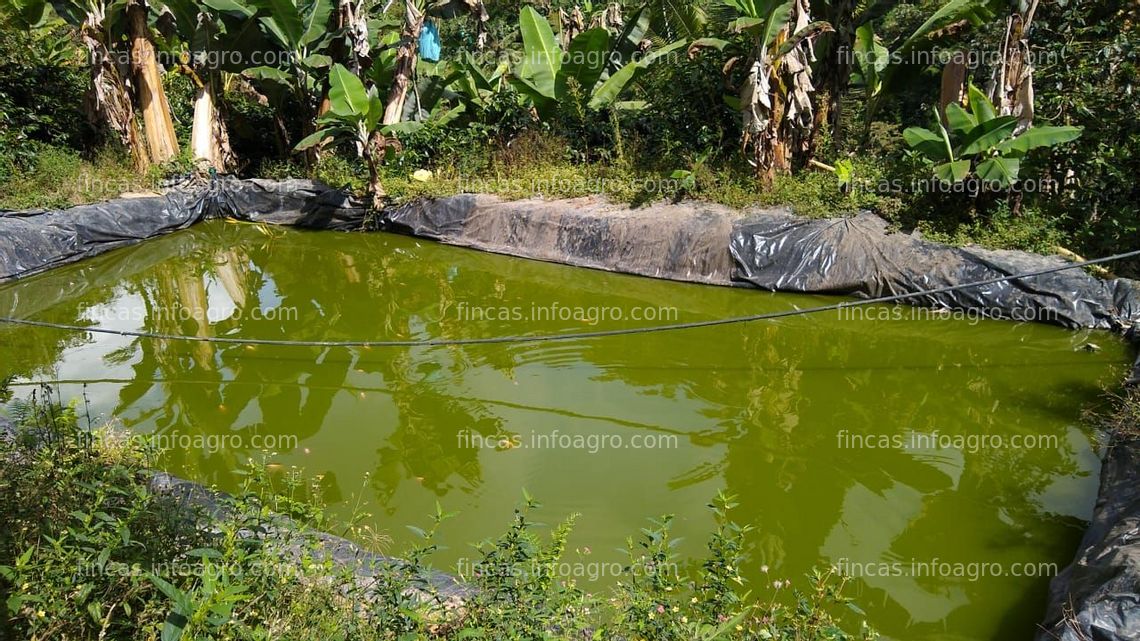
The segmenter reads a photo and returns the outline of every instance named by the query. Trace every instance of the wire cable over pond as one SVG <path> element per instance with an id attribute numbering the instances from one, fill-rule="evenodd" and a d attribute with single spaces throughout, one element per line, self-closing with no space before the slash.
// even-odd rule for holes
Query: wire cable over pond
<path id="1" fill-rule="evenodd" d="M 195 336 L 93 327 L 5 317 L 0 317 L 0 322 L 8 324 L 130 337 L 224 344 L 317 347 L 417 347 L 528 343 L 578 340 L 684 330 L 770 320 L 839 310 L 854 307 L 905 301 L 911 299 L 1023 279 L 1140 256 L 1139 249 L 1109 256 L 1036 270 L 943 287 L 826 305 L 735 317 L 643 327 L 538 335 L 518 335 L 476 338 L 449 339 L 445 338 L 401 340 L 373 340 L 339 341 L 267 339 Z"/>

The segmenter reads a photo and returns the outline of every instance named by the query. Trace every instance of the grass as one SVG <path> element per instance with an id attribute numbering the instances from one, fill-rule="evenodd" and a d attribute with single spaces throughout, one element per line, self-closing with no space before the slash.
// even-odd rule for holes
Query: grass
<path id="1" fill-rule="evenodd" d="M 402 162 L 384 168 L 383 184 L 390 197 L 398 202 L 420 197 L 440 197 L 463 193 L 487 193 L 511 200 L 535 197 L 558 199 L 603 195 L 612 202 L 638 206 L 657 201 L 696 200 L 741 209 L 760 207 L 788 207 L 802 215 L 816 217 L 850 214 L 865 208 L 887 212 L 897 208 L 897 199 L 883 198 L 869 192 L 843 193 L 834 174 L 826 171 L 805 171 L 796 176 L 780 176 L 769 189 L 761 189 L 748 169 L 729 162 L 689 159 L 684 166 L 653 167 L 624 161 L 577 163 L 564 157 L 567 145 L 552 135 L 528 134 L 490 151 L 479 149 L 471 159 L 465 151 L 452 158 L 436 158 L 420 165 Z M 312 173 L 314 177 L 329 184 L 363 193 L 368 178 L 361 163 L 341 155 L 326 155 Z M 265 168 L 270 178 L 303 175 L 306 171 L 294 165 L 280 164 Z M 871 176 L 881 172 L 872 163 L 861 163 L 857 170 Z M 413 176 L 417 170 L 431 170 L 431 179 L 418 180 Z"/>
<path id="2" fill-rule="evenodd" d="M 1012 215 L 1007 209 L 1001 209 L 986 220 L 970 219 L 949 227 L 933 221 L 919 221 L 918 228 L 928 240 L 959 246 L 974 244 L 991 249 L 1013 249 L 1048 254 L 1056 253 L 1056 247 L 1066 247 L 1072 240 L 1066 232 L 1059 228 L 1059 221 L 1036 210 L 1030 209 L 1017 216 Z"/>
<path id="3" fill-rule="evenodd" d="M 1073 242 L 1060 221 L 1030 208 L 1013 216 L 1002 203 L 984 219 L 970 214 L 965 203 L 950 217 L 929 200 L 877 190 L 874 186 L 890 179 L 892 170 L 871 158 L 850 158 L 853 188 L 842 189 L 836 173 L 808 168 L 792 176 L 780 176 L 767 188 L 761 188 L 748 169 L 732 159 L 691 158 L 681 167 L 653 167 L 624 161 L 580 163 L 566 159 L 566 145 L 553 135 L 533 133 L 496 147 L 453 151 L 451 156 L 418 162 L 401 158 L 384 168 L 383 184 L 395 203 L 422 197 L 441 197 L 462 193 L 488 193 L 512 200 L 534 197 L 557 199 L 601 195 L 613 202 L 639 206 L 657 201 L 698 200 L 743 210 L 759 207 L 786 207 L 806 217 L 829 217 L 871 210 L 904 230 L 919 229 L 928 239 L 953 245 L 975 244 L 996 249 L 1014 249 L 1050 253 Z M 105 149 L 89 160 L 63 148 L 43 147 L 36 156 L 35 166 L 0 185 L 0 209 L 59 208 L 114 198 L 125 192 L 142 192 L 159 188 L 164 170 L 184 170 L 187 164 L 155 169 L 147 176 L 139 176 L 121 155 Z M 326 153 L 311 171 L 294 162 L 274 162 L 258 167 L 257 176 L 271 178 L 307 176 L 363 194 L 368 177 L 362 162 L 344 153 Z M 430 170 L 430 178 L 418 177 L 417 170 Z"/>
<path id="4" fill-rule="evenodd" d="M 159 182 L 155 176 L 139 176 L 127 159 L 113 150 L 105 149 L 99 152 L 91 159 L 86 159 L 71 150 L 44 145 L 39 151 L 32 168 L 22 171 L 0 184 L 0 210 L 18 210 L 36 208 L 59 208 L 101 201 L 116 197 L 125 192 L 139 192 L 153 190 Z"/>
<path id="5" fill-rule="evenodd" d="M 538 504 L 526 495 L 501 536 L 479 543 L 465 579 L 472 590 L 460 603 L 445 598 L 420 580 L 429 569 L 435 534 L 451 515 L 438 510 L 418 532 L 422 539 L 365 580 L 332 563 L 312 533 L 336 526 L 310 498 L 320 494 L 297 470 L 275 477 L 263 465 L 250 465 L 246 489 L 222 503 L 229 516 L 220 520 L 192 515 L 147 485 L 153 452 L 109 428 L 85 429 L 75 404 L 62 407 L 47 388 L 29 401 L 12 401 L 8 409 L 19 424 L 15 439 L 0 439 L 0 593 L 7 616 L 0 618 L 0 637 L 8 639 L 192 639 L 231 640 L 467 639 L 500 640 L 585 638 L 725 641 L 764 638 L 805 641 L 875 639 L 875 633 L 862 620 L 852 624 L 845 579 L 834 570 L 814 571 L 792 588 L 784 579 L 750 590 L 738 571 L 745 561 L 743 539 L 748 530 L 731 522 L 732 497 L 720 495 L 710 505 L 719 528 L 709 538 L 707 558 L 689 565 L 674 557 L 670 516 L 655 519 L 630 546 L 628 565 L 617 586 L 605 595 L 588 592 L 573 577 L 560 575 L 573 518 L 545 531 L 529 517 Z"/>
<path id="6" fill-rule="evenodd" d="M 1089 409 L 1085 415 L 1085 421 L 1107 434 L 1115 437 L 1121 441 L 1140 439 L 1140 387 L 1132 387 L 1107 395 L 1104 403 L 1097 407 Z"/>

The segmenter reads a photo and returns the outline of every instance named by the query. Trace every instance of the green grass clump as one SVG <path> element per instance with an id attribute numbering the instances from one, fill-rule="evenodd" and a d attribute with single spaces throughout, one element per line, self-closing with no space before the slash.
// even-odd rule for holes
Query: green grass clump
<path id="1" fill-rule="evenodd" d="M 955 225 L 937 224 L 931 221 L 921 221 L 918 226 L 928 240 L 960 246 L 977 245 L 992 249 L 1011 249 L 1050 254 L 1056 253 L 1056 247 L 1065 247 L 1072 240 L 1060 227 L 1061 222 L 1034 210 L 1027 210 L 1018 215 L 1011 214 L 1007 208 L 1001 208 L 998 212 L 983 220 L 976 218 L 964 220 Z"/>
<path id="2" fill-rule="evenodd" d="M 155 188 L 157 182 L 154 177 L 139 175 L 122 155 L 108 149 L 101 151 L 92 159 L 85 159 L 75 152 L 64 148 L 44 145 L 37 153 L 33 164 L 27 169 L 16 172 L 11 178 L 0 183 L 0 209 L 15 210 L 38 208 L 61 208 L 115 198 L 125 192 L 144 192 Z"/>

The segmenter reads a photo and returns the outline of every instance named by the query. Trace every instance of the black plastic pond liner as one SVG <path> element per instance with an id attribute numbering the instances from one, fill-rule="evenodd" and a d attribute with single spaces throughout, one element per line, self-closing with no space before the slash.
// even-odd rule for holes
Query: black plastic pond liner
<path id="1" fill-rule="evenodd" d="M 1049 607 L 1044 624 L 1036 637 L 1037 641 L 1113 641 L 1140 639 L 1140 547 L 1136 544 L 1140 536 L 1140 440 L 1118 440 L 1107 452 L 1102 469 L 1100 490 L 1092 522 L 1085 534 L 1074 562 L 1053 579 L 1050 589 Z"/>
<path id="2" fill-rule="evenodd" d="M 382 229 L 461 246 L 534 259 L 689 282 L 749 285 L 773 291 L 840 294 L 865 298 L 922 291 L 1067 265 L 1063 259 L 1020 252 L 951 247 L 888 231 L 886 221 L 871 214 L 839 219 L 807 220 L 780 210 L 757 211 L 746 217 L 721 207 L 691 204 L 659 204 L 636 210 L 612 205 L 598 199 L 503 201 L 489 195 L 467 195 L 421 200 L 384 212 L 378 222 Z M 907 299 L 914 305 L 966 311 L 976 316 L 1049 323 L 1066 327 L 1126 331 L 1140 320 L 1140 285 L 1128 279 L 1099 280 L 1077 268 L 1040 276 Z M 1140 383 L 1140 358 L 1130 378 Z"/>
<path id="3" fill-rule="evenodd" d="M 502 254 L 590 268 L 686 282 L 731 285 L 732 262 L 725 246 L 738 213 L 720 206 L 692 203 L 661 205 L 638 209 L 616 206 L 596 197 L 557 201 L 534 199 L 504 201 L 492 196 L 469 194 L 414 202 L 385 212 L 378 221 L 381 229 Z"/>
<path id="4" fill-rule="evenodd" d="M 1012 251 L 995 251 L 976 248 L 957 248 L 929 242 L 907 234 L 888 233 L 886 221 L 869 213 L 849 218 L 810 220 L 788 216 L 769 216 L 741 224 L 732 234 L 730 249 L 737 268 L 734 277 L 767 290 L 840 294 L 866 298 L 899 295 L 1067 265 L 1063 259 Z M 1044 275 L 917 297 L 906 301 L 920 306 L 969 311 L 986 317 L 1057 324 L 1072 329 L 1089 328 L 1125 331 L 1140 319 L 1140 289 L 1135 281 L 1124 279 L 1100 280 L 1076 268 Z"/>
<path id="5" fill-rule="evenodd" d="M 184 228 L 207 218 L 253 219 L 308 228 L 343 230 L 361 228 L 367 211 L 359 203 L 342 192 L 310 180 L 267 181 L 218 178 L 198 188 L 172 190 L 164 195 L 119 199 L 55 211 L 0 212 L 0 281 L 25 276 Z"/>
<path id="6" fill-rule="evenodd" d="M 310 229 L 348 231 L 362 229 L 367 219 L 368 210 L 364 203 L 345 192 L 311 180 L 292 180 L 276 181 L 255 179 L 242 181 L 232 180 L 220 184 L 208 200 L 216 206 L 216 213 L 227 217 L 300 227 Z"/>
<path id="7" fill-rule="evenodd" d="M 19 277 L 92 256 L 148 238 L 187 227 L 201 219 L 200 213 L 189 207 L 183 194 L 123 199 L 57 211 L 12 212 L 0 214 L 0 280 Z"/>

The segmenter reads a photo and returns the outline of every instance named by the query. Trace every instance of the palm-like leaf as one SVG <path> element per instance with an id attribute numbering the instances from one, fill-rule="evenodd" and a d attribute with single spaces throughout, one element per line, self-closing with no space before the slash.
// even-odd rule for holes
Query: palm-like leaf
<path id="1" fill-rule="evenodd" d="M 650 31 L 654 39 L 669 41 L 684 38 L 692 41 L 708 34 L 710 18 L 702 0 L 650 0 L 647 6 L 651 16 Z"/>
<path id="2" fill-rule="evenodd" d="M 341 116 L 362 117 L 369 112 L 370 103 L 368 94 L 361 80 L 342 65 L 334 64 L 330 74 L 330 81 L 329 100 L 332 111 Z"/>
<path id="3" fill-rule="evenodd" d="M 578 35 L 570 44 L 567 54 L 567 61 L 558 74 L 558 93 L 565 93 L 567 80 L 573 78 L 578 85 L 588 91 L 593 88 L 604 71 L 610 46 L 609 32 L 604 28 L 598 27 L 586 31 Z"/>
<path id="4" fill-rule="evenodd" d="M 555 38 L 549 22 L 532 7 L 528 6 L 523 8 L 520 17 L 520 28 L 524 44 L 523 59 L 515 75 L 528 86 L 543 97 L 554 99 L 556 94 L 556 82 L 562 60 L 562 52 Z"/>

